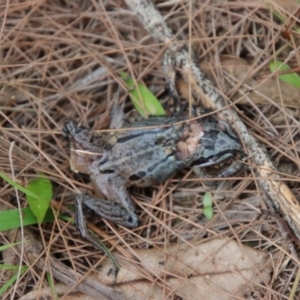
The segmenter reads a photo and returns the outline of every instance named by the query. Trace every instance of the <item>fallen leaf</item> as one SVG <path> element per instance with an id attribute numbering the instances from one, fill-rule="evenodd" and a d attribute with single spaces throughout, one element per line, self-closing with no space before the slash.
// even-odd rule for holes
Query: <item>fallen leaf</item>
<path id="1" fill-rule="evenodd" d="M 299 95 L 299 88 L 294 87 L 287 83 L 277 79 L 275 75 L 267 79 L 266 78 L 259 80 L 252 78 L 244 78 L 253 70 L 253 66 L 249 64 L 243 59 L 237 57 L 226 55 L 221 55 L 220 58 L 221 67 L 239 82 L 243 81 L 243 84 L 234 95 L 232 99 L 234 101 L 238 101 L 239 104 L 249 104 L 250 101 L 256 104 L 270 104 L 270 100 L 286 107 L 300 108 Z M 210 63 L 203 61 L 200 65 L 200 67 L 208 76 L 214 82 L 214 78 L 212 75 L 212 70 L 216 67 Z M 270 73 L 267 67 L 260 73 L 266 74 Z M 248 94 L 249 90 L 252 92 Z M 245 97 L 243 96 L 249 94 Z"/>
<path id="2" fill-rule="evenodd" d="M 103 265 L 97 277 L 102 284 L 109 285 L 114 285 L 115 289 L 123 295 L 125 299 L 173 299 L 174 295 L 180 296 L 184 299 L 203 299 L 217 299 L 228 300 L 237 297 L 245 297 L 246 293 L 258 288 L 260 283 L 268 283 L 270 280 L 270 275 L 272 268 L 268 254 L 243 245 L 227 238 L 218 238 L 205 242 L 200 242 L 193 247 L 186 244 L 171 246 L 165 249 L 154 249 L 136 250 L 135 252 L 140 262 L 127 260 L 120 257 L 118 260 L 122 267 L 115 283 L 113 277 L 107 277 L 111 264 Z"/>

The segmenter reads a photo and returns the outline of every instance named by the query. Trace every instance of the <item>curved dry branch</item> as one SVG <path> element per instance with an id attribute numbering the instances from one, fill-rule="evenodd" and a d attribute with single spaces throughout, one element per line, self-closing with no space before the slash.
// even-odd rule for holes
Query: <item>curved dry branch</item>
<path id="1" fill-rule="evenodd" d="M 194 63 L 191 59 L 191 52 L 187 50 L 189 48 L 183 46 L 183 43 L 178 41 L 167 26 L 162 16 L 154 6 L 151 1 L 143 0 L 126 0 L 127 4 L 130 8 L 137 16 L 144 27 L 152 36 L 156 42 L 161 43 L 166 47 L 164 63 L 163 66 L 167 76 L 167 80 L 174 81 L 175 75 L 175 70 L 180 73 L 183 79 L 190 85 L 191 93 L 201 100 L 201 104 L 205 107 L 209 107 L 220 111 L 219 116 L 225 120 L 230 124 L 233 124 L 241 137 L 249 155 L 249 162 L 254 169 L 260 185 L 267 194 L 265 200 L 269 205 L 268 197 L 271 199 L 274 206 L 284 217 L 299 240 L 300 240 L 300 207 L 297 200 L 291 191 L 283 181 L 269 157 L 265 149 L 250 133 L 235 111 L 225 108 L 226 104 L 223 97 L 206 76 Z"/>

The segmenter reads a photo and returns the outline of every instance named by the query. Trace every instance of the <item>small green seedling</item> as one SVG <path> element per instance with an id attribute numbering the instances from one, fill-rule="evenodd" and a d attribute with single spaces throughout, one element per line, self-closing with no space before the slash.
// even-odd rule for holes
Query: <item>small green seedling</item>
<path id="1" fill-rule="evenodd" d="M 213 198 L 211 193 L 210 192 L 206 192 L 204 195 L 203 200 L 203 213 L 208 220 L 210 220 L 212 218 L 213 214 L 213 206 L 212 208 L 213 202 Z"/>
<path id="2" fill-rule="evenodd" d="M 288 74 L 278 75 L 279 79 L 285 82 L 291 86 L 298 88 L 300 88 L 300 77 L 298 74 L 294 73 L 290 73 Z M 270 62 L 269 67 L 269 68 L 271 72 L 278 71 L 286 71 L 290 70 L 290 67 L 282 62 L 277 60 L 278 61 L 274 61 Z"/>

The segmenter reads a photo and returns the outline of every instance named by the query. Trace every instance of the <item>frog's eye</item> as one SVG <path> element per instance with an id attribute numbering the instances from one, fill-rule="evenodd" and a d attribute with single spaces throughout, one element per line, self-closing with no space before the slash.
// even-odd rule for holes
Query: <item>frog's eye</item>
<path id="1" fill-rule="evenodd" d="M 222 131 L 226 131 L 228 126 L 229 126 L 226 122 L 219 120 L 218 123 L 218 128 L 222 130 Z"/>
<path id="2" fill-rule="evenodd" d="M 137 218 L 133 218 L 132 216 L 128 216 L 126 223 L 127 223 L 126 226 L 130 225 L 128 226 L 130 227 L 136 227 L 138 226 L 138 222 Z"/>
<path id="3" fill-rule="evenodd" d="M 141 171 L 137 172 L 137 173 L 130 176 L 129 179 L 129 180 L 134 181 L 135 181 L 139 180 L 147 175 L 148 174 L 144 171 Z"/>
<path id="4" fill-rule="evenodd" d="M 110 174 L 114 173 L 114 170 L 108 169 L 104 169 L 106 170 L 100 170 L 101 174 Z"/>

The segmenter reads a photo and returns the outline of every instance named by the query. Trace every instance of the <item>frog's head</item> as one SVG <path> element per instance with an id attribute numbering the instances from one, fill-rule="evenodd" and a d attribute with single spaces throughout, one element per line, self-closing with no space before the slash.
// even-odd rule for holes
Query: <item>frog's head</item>
<path id="1" fill-rule="evenodd" d="M 242 148 L 240 142 L 238 138 L 230 126 L 226 123 L 222 121 L 218 121 L 210 119 L 202 121 L 203 130 L 203 134 L 198 143 L 198 150 L 194 153 L 192 162 L 190 166 L 205 167 L 215 165 L 226 164 L 229 160 L 234 158 L 238 154 L 242 153 Z"/>
<path id="2" fill-rule="evenodd" d="M 67 121 L 63 129 L 63 133 L 66 138 L 70 144 L 70 166 L 73 172 L 79 173 L 89 173 L 89 168 L 93 161 L 103 155 L 99 151 L 99 138 L 97 138 L 97 143 L 95 142 L 95 138 L 92 134 L 92 132 L 88 127 L 79 126 L 76 122 L 72 121 Z"/>

